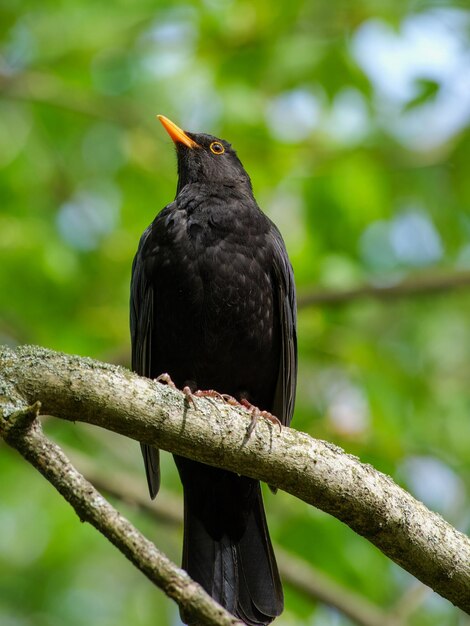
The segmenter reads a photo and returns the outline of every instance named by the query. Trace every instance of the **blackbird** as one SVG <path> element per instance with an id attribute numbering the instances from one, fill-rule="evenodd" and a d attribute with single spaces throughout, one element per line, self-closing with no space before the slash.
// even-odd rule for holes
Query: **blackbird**
<path id="1" fill-rule="evenodd" d="M 158 116 L 176 146 L 178 169 L 177 197 L 161 211 L 142 235 L 132 267 L 130 323 L 132 344 L 132 369 L 152 379 L 165 371 L 178 388 L 189 387 L 190 391 L 214 389 L 276 416 L 284 426 L 290 423 L 294 406 L 297 366 L 295 289 L 292 270 L 281 234 L 273 223 L 259 208 L 254 198 L 250 179 L 230 143 L 210 135 L 185 132 L 164 116 Z M 266 522 L 260 486 L 258 481 L 175 455 L 175 460 L 184 489 L 184 520 L 183 567 L 215 600 L 248 625 L 268 625 L 283 610 L 283 592 Z M 141 444 L 151 498 L 157 494 L 160 482 L 158 449 Z"/>

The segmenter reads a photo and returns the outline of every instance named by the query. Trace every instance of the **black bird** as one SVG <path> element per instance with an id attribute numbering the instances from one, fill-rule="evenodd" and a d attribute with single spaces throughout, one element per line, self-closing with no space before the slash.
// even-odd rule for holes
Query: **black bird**
<path id="1" fill-rule="evenodd" d="M 161 211 L 142 235 L 132 268 L 131 307 L 132 369 L 152 379 L 166 371 L 179 389 L 188 386 L 192 391 L 213 389 L 251 404 L 278 417 L 282 424 L 289 425 L 293 413 L 297 367 L 295 290 L 292 270 L 282 237 L 274 224 L 259 208 L 254 198 L 250 179 L 230 143 L 210 135 L 185 132 L 164 116 L 158 117 L 176 145 L 178 166 L 177 197 Z M 267 625 L 283 610 L 283 592 L 266 522 L 259 481 L 176 456 L 175 460 L 184 488 L 184 526 L 183 567 L 209 594 L 229 611 L 249 625 Z M 142 444 L 150 495 L 154 499 L 160 483 L 158 450 Z"/>

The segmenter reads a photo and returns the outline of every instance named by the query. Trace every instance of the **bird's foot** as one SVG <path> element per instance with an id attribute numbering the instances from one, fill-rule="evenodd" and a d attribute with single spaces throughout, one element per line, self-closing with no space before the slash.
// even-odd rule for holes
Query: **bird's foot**
<path id="1" fill-rule="evenodd" d="M 162 373 L 154 380 L 167 385 L 173 389 L 178 389 L 168 373 Z M 194 400 L 193 395 L 189 386 L 184 386 L 182 391 L 185 396 L 185 401 L 192 404 L 194 409 L 196 409 L 195 401 Z"/>
<path id="2" fill-rule="evenodd" d="M 235 404 L 239 404 L 233 397 L 226 394 L 222 394 L 213 389 L 203 390 L 197 390 L 193 391 L 189 385 L 185 385 L 182 390 L 186 402 L 192 404 L 193 408 L 197 409 L 196 403 L 194 398 L 214 398 L 223 401 L 227 401 L 228 398 Z M 174 389 L 178 389 L 168 373 L 161 373 L 154 381 L 165 384 Z"/>
<path id="3" fill-rule="evenodd" d="M 204 397 L 215 398 L 220 400 L 224 400 L 224 395 L 215 390 L 211 389 L 207 389 L 209 390 L 196 390 L 193 395 L 197 397 Z"/>
<path id="4" fill-rule="evenodd" d="M 245 408 L 249 410 L 251 414 L 251 421 L 247 433 L 247 437 L 251 436 L 259 417 L 263 417 L 274 425 L 279 427 L 280 431 L 282 430 L 282 424 L 278 418 L 266 410 L 262 410 L 250 403 L 247 399 L 243 398 L 239 401 L 229 394 L 217 394 L 228 404 L 232 406 L 236 406 Z"/>
<path id="5" fill-rule="evenodd" d="M 162 373 L 154 380 L 167 385 L 173 389 L 178 389 L 168 373 Z M 191 402 L 194 408 L 196 409 L 196 407 L 192 393 L 189 387 L 185 386 L 182 391 L 185 396 L 185 402 Z"/>
<path id="6" fill-rule="evenodd" d="M 224 402 L 232 406 L 239 406 L 237 407 L 243 406 L 237 399 L 232 396 L 228 394 L 222 394 L 222 398 Z"/>
<path id="7" fill-rule="evenodd" d="M 268 421 L 279 428 L 280 432 L 282 431 L 282 424 L 280 420 L 275 416 L 269 412 L 265 410 L 261 410 L 246 399 L 242 397 L 240 404 L 251 412 L 251 421 L 247 431 L 247 437 L 251 436 L 259 417 L 264 417 Z"/>
<path id="8" fill-rule="evenodd" d="M 197 409 L 196 404 L 194 399 L 194 395 L 189 386 L 187 386 L 187 385 L 183 387 L 182 391 L 185 396 L 185 401 L 189 404 L 190 402 L 195 410 Z"/>
<path id="9" fill-rule="evenodd" d="M 175 384 L 168 373 L 163 373 L 158 376 L 155 379 L 156 382 L 159 382 L 167 385 L 174 389 L 176 389 L 176 385 Z"/>
<path id="10" fill-rule="evenodd" d="M 193 392 L 189 386 L 185 386 L 182 391 L 185 395 L 188 402 L 192 404 L 194 409 L 197 409 L 194 398 L 213 398 L 224 401 L 224 395 L 212 389 L 204 390 L 196 390 Z"/>
<path id="11" fill-rule="evenodd" d="M 232 406 L 242 407 L 251 412 L 251 420 L 247 432 L 247 436 L 250 437 L 256 426 L 259 417 L 263 417 L 274 425 L 279 427 L 280 431 L 282 430 L 282 424 L 278 418 L 266 410 L 262 410 L 250 403 L 247 399 L 243 398 L 239 401 L 229 394 L 223 394 L 213 389 L 191 391 L 193 390 L 187 385 L 183 387 L 182 391 L 185 396 L 185 401 L 191 404 L 196 411 L 197 407 L 194 398 L 214 398 L 222 401 Z M 178 389 L 168 373 L 161 373 L 155 380 L 169 386 L 174 389 Z"/>

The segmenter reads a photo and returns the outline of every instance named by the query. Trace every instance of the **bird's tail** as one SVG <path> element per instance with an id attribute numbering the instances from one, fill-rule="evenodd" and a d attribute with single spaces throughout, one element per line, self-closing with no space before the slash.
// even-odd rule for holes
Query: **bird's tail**
<path id="1" fill-rule="evenodd" d="M 201 498 L 196 501 L 193 492 L 189 498 L 185 489 L 185 512 L 183 558 L 183 566 L 192 578 L 201 584 L 210 595 L 230 612 L 250 626 L 261 626 L 270 624 L 283 610 L 283 591 L 268 531 L 259 482 L 232 475 L 234 479 L 244 482 L 244 496 L 248 484 L 250 495 L 240 500 L 240 493 L 224 494 L 225 498 L 222 503 L 210 493 L 200 494 Z M 219 509 L 210 511 L 213 505 Z"/>

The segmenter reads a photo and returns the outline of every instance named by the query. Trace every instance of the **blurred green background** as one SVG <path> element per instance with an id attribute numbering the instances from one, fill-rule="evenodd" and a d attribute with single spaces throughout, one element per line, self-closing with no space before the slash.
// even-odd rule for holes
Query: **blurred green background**
<path id="1" fill-rule="evenodd" d="M 366 283 L 387 285 L 470 268 L 470 161 L 468 125 L 470 118 L 470 15 L 464 2 L 291 0 L 287 2 L 220 0 L 161 2 L 119 0 L 112 3 L 3 0 L 0 13 L 0 344 L 30 343 L 129 365 L 128 290 L 131 263 L 142 230 L 174 196 L 176 173 L 173 146 L 154 116 L 162 112 L 187 130 L 211 132 L 232 142 L 252 179 L 257 200 L 283 232 L 294 267 L 299 294 L 322 288 L 339 290 Z M 470 289 L 383 302 L 363 298 L 337 306 L 319 305 L 299 309 L 300 375 L 294 427 L 338 444 L 388 474 L 465 533 L 470 528 Z M 83 524 L 54 490 L 11 450 L 0 444 L 0 622 L 1 626 L 178 625 L 176 607 L 91 528 Z M 434 593 L 423 591 L 413 578 L 338 521 L 282 493 L 265 498 L 274 541 L 389 614 L 400 606 L 402 624 L 417 626 L 469 625 L 470 619 Z M 102 475 L 124 472 L 143 487 L 146 479 L 136 443 L 80 425 L 48 420 L 47 431 L 68 450 L 80 450 Z M 278 625 L 343 626 L 351 623 L 342 613 L 305 597 L 286 584 L 286 609 Z M 115 500 L 117 506 L 176 562 L 180 561 L 181 531 L 154 521 L 134 507 Z M 164 490 L 179 494 L 179 482 L 170 456 L 163 455 Z"/>

